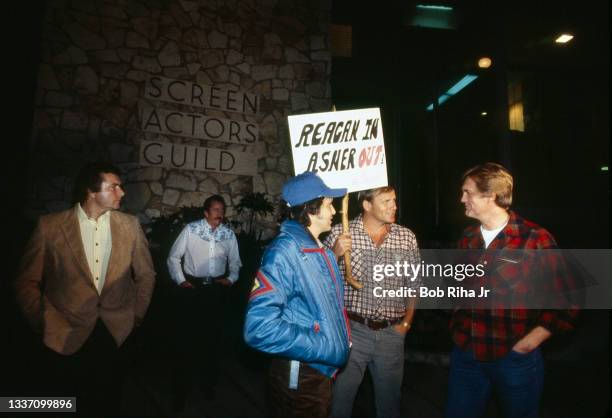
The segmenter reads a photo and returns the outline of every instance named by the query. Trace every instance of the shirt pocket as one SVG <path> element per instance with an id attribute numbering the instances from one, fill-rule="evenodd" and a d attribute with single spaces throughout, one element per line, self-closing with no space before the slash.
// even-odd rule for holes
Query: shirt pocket
<path id="1" fill-rule="evenodd" d="M 529 298 L 529 294 L 531 287 L 530 280 L 538 280 L 530 276 L 529 271 L 526 267 L 523 261 L 515 258 L 501 258 L 497 260 L 499 264 L 496 269 L 496 276 L 494 282 L 492 282 L 493 296 L 493 301 L 507 309 L 520 308 L 525 308 Z"/>

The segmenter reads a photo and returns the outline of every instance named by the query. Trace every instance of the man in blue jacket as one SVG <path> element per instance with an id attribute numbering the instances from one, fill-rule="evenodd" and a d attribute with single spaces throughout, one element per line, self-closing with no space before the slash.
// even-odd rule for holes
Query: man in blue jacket
<path id="1" fill-rule="evenodd" d="M 282 198 L 286 202 L 288 219 L 282 223 L 280 235 L 270 244 L 263 256 L 262 264 L 257 274 L 248 305 L 244 334 L 247 344 L 261 351 L 273 354 L 268 379 L 275 415 L 285 417 L 327 417 L 330 411 L 331 399 L 331 379 L 348 358 L 350 338 L 343 302 L 343 283 L 334 254 L 319 241 L 319 235 L 331 229 L 332 218 L 335 212 L 332 202 L 334 197 L 345 195 L 347 189 L 331 189 L 314 173 L 306 172 L 288 180 L 282 191 Z"/>

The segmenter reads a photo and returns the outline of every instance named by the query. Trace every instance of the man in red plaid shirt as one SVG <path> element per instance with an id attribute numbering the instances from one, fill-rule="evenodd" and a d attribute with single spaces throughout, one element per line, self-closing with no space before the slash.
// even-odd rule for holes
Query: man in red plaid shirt
<path id="1" fill-rule="evenodd" d="M 558 310 L 548 309 L 530 309 L 526 294 L 533 285 L 539 286 L 539 294 L 563 293 L 571 279 L 562 258 L 558 255 L 556 242 L 550 233 L 538 225 L 523 218 L 509 209 L 512 202 L 513 177 L 502 165 L 487 162 L 469 170 L 463 175 L 462 196 L 466 216 L 479 220 L 480 225 L 466 228 L 459 243 L 459 249 L 482 250 L 482 259 L 490 262 L 485 278 L 489 286 L 500 294 L 504 294 L 503 286 L 512 286 L 512 297 L 500 304 L 493 302 L 487 307 L 463 307 L 455 310 L 451 319 L 450 328 L 455 347 L 451 355 L 446 418 L 483 416 L 491 392 L 495 391 L 499 397 L 506 417 L 538 417 L 543 383 L 543 364 L 540 345 L 553 334 L 572 329 L 578 311 L 574 308 Z M 496 256 L 503 250 L 505 254 L 523 254 L 522 258 Z M 538 269 L 534 269 L 533 258 L 524 255 L 542 254 L 536 257 Z"/>

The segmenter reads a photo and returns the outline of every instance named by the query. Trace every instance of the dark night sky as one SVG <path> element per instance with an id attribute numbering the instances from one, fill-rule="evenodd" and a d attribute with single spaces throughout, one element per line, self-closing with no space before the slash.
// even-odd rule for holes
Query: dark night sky
<path id="1" fill-rule="evenodd" d="M 426 241 L 453 241 L 466 222 L 458 202 L 459 177 L 470 166 L 488 160 L 508 163 L 515 176 L 515 208 L 555 232 L 560 242 L 570 247 L 609 247 L 609 174 L 600 172 L 600 167 L 609 164 L 609 10 L 607 2 L 503 2 L 462 1 L 428 2 L 453 6 L 457 17 L 457 30 L 416 28 L 403 24 L 414 12 L 417 2 L 380 2 L 376 4 L 335 0 L 333 4 L 333 23 L 353 26 L 353 54 L 351 58 L 334 58 L 332 70 L 332 93 L 334 102 L 339 109 L 380 106 L 388 150 L 391 181 L 401 189 L 401 219 Z M 507 121 L 505 88 L 508 75 L 524 77 L 526 114 L 531 123 L 524 134 L 510 134 L 503 126 Z M 477 80 L 442 106 L 436 116 L 424 110 L 436 95 L 444 91 L 468 72 L 480 75 Z M 553 44 L 554 36 L 563 31 L 571 31 L 576 39 L 563 47 Z M 486 71 L 474 69 L 477 58 L 483 54 L 493 58 L 493 67 Z M 577 216 L 583 219 L 586 201 L 589 209 L 586 235 L 582 224 L 567 219 Z M 438 225 L 435 220 L 436 177 L 439 191 Z M 500 154 L 500 142 L 505 138 L 511 152 Z M 479 115 L 484 109 L 488 112 L 487 118 Z"/>

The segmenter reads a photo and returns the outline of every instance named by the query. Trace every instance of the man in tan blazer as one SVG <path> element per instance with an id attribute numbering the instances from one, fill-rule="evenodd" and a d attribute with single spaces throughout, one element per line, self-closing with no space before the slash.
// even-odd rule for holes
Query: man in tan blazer
<path id="1" fill-rule="evenodd" d="M 124 195 L 118 169 L 112 165 L 104 163 L 90 163 L 82 168 L 75 182 L 75 206 L 65 211 L 41 217 L 28 243 L 19 268 L 15 286 L 18 304 L 34 330 L 41 333 L 49 360 L 51 374 L 57 371 L 61 380 L 85 399 L 77 399 L 77 412 L 84 412 L 79 406 L 96 408 L 97 401 L 92 400 L 102 396 L 105 388 L 100 385 L 120 385 L 122 379 L 116 379 L 121 373 L 118 357 L 119 347 L 144 317 L 154 288 L 155 274 L 147 241 L 136 217 L 118 211 L 121 199 Z M 120 387 L 114 389 L 119 397 Z M 90 385 L 94 379 L 98 384 Z M 99 376 L 108 374 L 107 379 Z"/>

